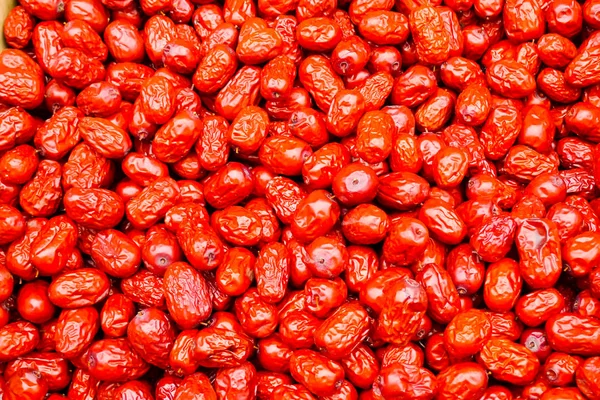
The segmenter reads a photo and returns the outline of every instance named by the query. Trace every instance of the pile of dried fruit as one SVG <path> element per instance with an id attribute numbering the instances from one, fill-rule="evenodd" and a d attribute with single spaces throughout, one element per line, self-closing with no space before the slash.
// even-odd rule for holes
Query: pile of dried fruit
<path id="1" fill-rule="evenodd" d="M 600 0 L 433 0 L 186 0 L 21 0 L 3 24 L 8 49 L 0 53 L 0 400 L 278 400 L 282 399 L 441 400 L 600 400 L 600 188 L 600 33 Z"/>

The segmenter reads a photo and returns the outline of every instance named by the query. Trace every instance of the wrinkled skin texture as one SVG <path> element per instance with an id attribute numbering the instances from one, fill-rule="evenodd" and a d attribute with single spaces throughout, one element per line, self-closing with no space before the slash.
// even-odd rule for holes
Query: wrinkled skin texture
<path id="1" fill-rule="evenodd" d="M 68 216 L 76 222 L 86 227 L 93 229 L 102 229 L 111 228 L 117 225 L 124 216 L 124 206 L 122 200 L 112 191 L 101 189 L 71 189 L 65 193 L 63 201 Z M 95 216 L 90 220 L 91 215 Z"/>
<path id="2" fill-rule="evenodd" d="M 140 250 L 135 242 L 121 232 L 112 229 L 108 229 L 97 233 L 91 245 L 91 254 L 92 258 L 100 270 L 111 276 L 121 278 L 125 278 L 134 274 L 138 269 L 141 261 Z"/>
<path id="3" fill-rule="evenodd" d="M 175 339 L 175 330 L 168 316 L 163 312 L 154 308 L 149 308 L 139 312 L 128 325 L 127 334 L 127 338 L 132 347 L 144 360 L 150 364 L 165 368 L 168 364 L 168 358 Z"/>
<path id="4" fill-rule="evenodd" d="M 491 336 L 491 324 L 488 318 L 483 312 L 476 310 L 469 310 L 456 315 L 451 322 L 447 325 L 444 336 L 445 345 L 450 355 L 459 358 L 466 357 L 477 353 Z"/>
<path id="5" fill-rule="evenodd" d="M 85 307 L 74 310 L 66 310 L 61 313 L 55 332 L 56 350 L 64 356 L 68 358 L 74 357 L 80 355 L 91 343 L 95 335 L 99 329 L 99 313 L 92 307 Z"/>
<path id="6" fill-rule="evenodd" d="M 326 353 L 331 357 L 335 359 L 340 359 L 353 350 L 368 333 L 369 323 L 369 319 L 367 314 L 363 307 L 358 304 L 348 303 L 345 307 L 341 307 L 319 327 L 315 334 L 315 344 L 321 348 L 326 349 Z"/>
<path id="7" fill-rule="evenodd" d="M 60 109 L 48 120 L 43 125 L 35 134 L 34 142 L 43 155 L 52 160 L 58 160 L 66 155 L 75 145 L 79 141 L 80 133 L 77 129 L 83 114 L 80 110 L 70 106 L 67 106 Z"/>
<path id="8" fill-rule="evenodd" d="M 402 400 L 599 400 L 600 362 L 600 0 L 21 0 L 6 16 L 0 11 L 4 38 L 0 52 L 0 394 L 1 400 Z"/>
<path id="9" fill-rule="evenodd" d="M 23 321 L 19 322 L 15 322 L 6 325 L 0 329 L 0 347 L 2 350 L 2 355 L 0 358 L 4 361 L 9 361 L 27 353 L 34 349 L 40 340 L 39 332 L 35 326 L 28 322 Z"/>
<path id="10" fill-rule="evenodd" d="M 195 328 L 203 321 L 207 319 L 212 310 L 212 305 L 210 301 L 210 293 L 206 282 L 202 275 L 190 266 L 182 262 L 171 264 L 166 270 L 163 282 L 164 282 L 166 304 L 171 316 L 179 326 L 185 329 Z"/>
<path id="11" fill-rule="evenodd" d="M 31 180 L 24 185 L 19 196 L 19 204 L 24 210 L 33 216 L 40 217 L 48 217 L 58 209 L 63 193 L 61 186 L 61 166 L 57 161 L 43 160 L 39 163 L 37 174 Z"/>
<path id="12" fill-rule="evenodd" d="M 538 371 L 540 366 L 539 360 L 528 350 L 523 346 L 516 344 L 504 339 L 490 339 L 484 346 L 479 356 L 483 363 L 492 373 L 496 379 L 519 385 L 525 384 L 529 382 L 534 378 Z"/>
<path id="13" fill-rule="evenodd" d="M 62 308 L 74 308 L 93 305 L 101 301 L 108 295 L 110 287 L 110 283 L 106 275 L 102 272 L 98 270 L 89 268 L 83 268 L 64 273 L 60 275 L 53 281 L 48 290 L 50 300 L 56 305 Z"/>
<path id="14" fill-rule="evenodd" d="M 31 109 L 37 107 L 42 103 L 44 94 L 44 84 L 42 70 L 27 54 L 20 50 L 3 51 L 0 57 L 0 81 L 3 87 L 0 91 L 0 101 L 8 105 L 15 106 L 20 106 L 26 109 Z"/>
<path id="15" fill-rule="evenodd" d="M 416 332 L 419 327 L 419 322 L 426 310 L 428 302 L 427 298 L 427 294 L 420 284 L 412 279 L 405 278 L 400 280 L 391 287 L 389 295 L 386 296 L 383 308 L 379 316 L 378 325 L 378 335 L 387 342 L 402 345 L 406 345 L 412 335 Z"/>
<path id="16" fill-rule="evenodd" d="M 119 337 L 125 335 L 128 323 L 133 317 L 135 313 L 135 306 L 133 302 L 124 295 L 120 294 L 113 294 L 107 298 L 107 301 L 105 302 L 100 314 L 100 325 L 103 332 L 110 337 Z"/>
<path id="17" fill-rule="evenodd" d="M 135 226 L 141 229 L 149 227 L 165 215 L 169 208 L 175 205 L 180 195 L 180 191 L 178 186 L 174 180 L 170 178 L 165 178 L 156 180 L 137 195 L 128 201 L 125 208 L 127 219 Z"/>
<path id="18" fill-rule="evenodd" d="M 431 64 L 438 65 L 445 61 L 449 55 L 449 36 L 444 27 L 444 23 L 438 11 L 432 7 L 422 7 L 411 12 L 409 19 L 410 29 L 416 45 L 419 56 L 424 61 Z"/>
<path id="19" fill-rule="evenodd" d="M 407 397 L 417 399 L 428 399 L 432 398 L 437 388 L 435 377 L 429 370 L 415 365 L 406 365 L 398 363 L 381 369 L 376 386 L 375 386 L 383 394 L 389 396 Z"/>
<path id="20" fill-rule="evenodd" d="M 339 363 L 330 360 L 326 357 L 311 350 L 299 350 L 294 352 L 290 361 L 290 370 L 293 377 L 309 388 L 313 393 L 324 396 L 330 395 L 334 393 L 339 381 L 343 379 L 344 375 L 343 369 Z M 317 375 L 321 378 L 319 380 L 315 379 Z"/>
<path id="21" fill-rule="evenodd" d="M 196 337 L 196 349 L 195 358 L 201 366 L 212 367 L 231 367 L 239 365 L 251 355 L 252 349 L 252 340 L 239 331 L 239 326 L 236 331 L 229 331 L 224 328 L 214 327 L 209 327 L 201 330 Z"/>
<path id="22" fill-rule="evenodd" d="M 481 395 L 487 387 L 488 379 L 487 375 L 482 367 L 475 363 L 459 363 L 441 371 L 437 378 L 438 386 L 438 392 L 437 397 L 440 399 L 448 399 L 452 398 L 465 399 Z"/>
<path id="23" fill-rule="evenodd" d="M 519 252 L 521 260 L 520 267 L 524 281 L 534 288 L 538 289 L 547 288 L 553 286 L 559 278 L 561 271 L 561 265 L 560 250 L 558 250 L 560 243 L 556 229 L 552 222 L 547 222 L 542 219 L 526 219 L 521 225 L 517 231 L 516 242 Z M 532 243 L 528 241 L 535 237 L 540 237 L 540 242 Z"/>
<path id="24" fill-rule="evenodd" d="M 598 345 L 599 343 L 597 331 L 597 320 L 592 317 L 585 317 L 566 313 L 568 314 L 560 314 L 552 317 L 547 321 L 546 328 L 548 339 L 552 347 L 558 351 L 568 352 L 567 353 L 593 356 L 597 354 L 599 349 Z"/>
<path id="25" fill-rule="evenodd" d="M 144 375 L 150 367 L 133 349 L 126 339 L 105 339 L 94 343 L 87 352 L 86 361 L 90 375 L 95 378 L 101 380 L 119 382 L 138 378 Z"/>

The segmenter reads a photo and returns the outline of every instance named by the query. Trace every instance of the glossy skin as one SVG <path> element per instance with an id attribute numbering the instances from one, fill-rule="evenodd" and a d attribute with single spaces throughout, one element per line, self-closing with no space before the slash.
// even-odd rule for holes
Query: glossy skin
<path id="1" fill-rule="evenodd" d="M 75 19 L 68 22 L 64 27 L 61 38 L 65 46 L 75 48 L 81 51 L 88 56 L 99 61 L 103 62 L 106 60 L 108 52 L 107 47 L 102 41 L 101 37 L 96 32 L 90 23 L 80 20 Z"/>
<path id="2" fill-rule="evenodd" d="M 88 351 L 87 361 L 92 377 L 108 381 L 121 381 L 131 379 L 135 379 L 141 376 L 148 370 L 149 366 L 133 350 L 126 339 L 105 339 L 94 343 Z M 117 365 L 107 363 L 107 359 L 119 362 Z"/>
<path id="3" fill-rule="evenodd" d="M 67 162 L 63 165 L 62 172 L 62 185 L 65 190 L 75 187 L 82 189 L 101 188 L 108 186 L 114 175 L 114 164 L 109 160 L 95 152 L 91 147 L 84 143 L 80 143 L 72 151 Z"/>
<path id="4" fill-rule="evenodd" d="M 592 271 L 588 263 L 588 262 L 594 259 L 595 251 L 594 253 L 595 245 L 595 232 L 590 232 L 586 233 L 583 233 L 567 240 L 563 248 L 563 253 L 565 258 L 565 262 L 570 266 L 571 272 L 575 276 L 582 276 L 587 274 Z"/>
<path id="5" fill-rule="evenodd" d="M 424 399 L 431 398 L 435 392 L 436 388 L 436 384 L 434 375 L 426 369 L 417 366 L 411 365 L 394 364 L 394 365 L 384 368 L 380 371 L 379 380 L 379 387 L 383 394 L 390 396 L 407 396 L 417 399 Z"/>
<path id="6" fill-rule="evenodd" d="M 6 254 L 6 269 L 13 274 L 28 280 L 33 280 L 38 272 L 31 263 L 30 249 L 32 243 L 39 233 L 42 227 L 48 221 L 44 219 L 33 219 L 26 227 L 25 235 L 20 239 L 12 244 L 9 248 Z M 5 288 L 10 288 L 13 281 L 6 273 L 3 273 L 4 278 L 3 283 Z M 3 296 L 7 298 L 10 296 L 9 290 L 5 289 Z"/>
<path id="7" fill-rule="evenodd" d="M 515 307 L 515 310 L 521 321 L 528 326 L 537 326 L 544 322 L 552 315 L 561 311 L 565 305 L 563 297 L 556 289 L 546 289 L 544 290 L 540 290 L 521 297 Z"/>
<path id="8" fill-rule="evenodd" d="M 501 260 L 508 252 L 512 246 L 516 229 L 516 223 L 513 218 L 506 216 L 493 216 L 493 217 L 479 225 L 476 232 L 471 236 L 470 243 L 483 260 L 489 262 L 496 262 Z M 485 239 L 490 238 L 494 237 L 493 241 Z"/>
<path id="9" fill-rule="evenodd" d="M 256 371 L 255 367 L 251 363 L 247 362 L 237 367 L 221 369 L 217 374 L 214 387 L 217 396 L 245 396 L 250 397 L 256 392 L 256 385 L 255 381 Z"/>
<path id="10" fill-rule="evenodd" d="M 44 89 L 44 83 L 42 77 L 42 70 L 28 55 L 20 50 L 9 50 L 4 52 L 0 58 L 0 73 L 6 80 L 7 84 L 0 92 L 0 98 L 3 103 L 14 106 L 20 106 L 26 109 L 31 109 L 40 105 L 43 101 Z M 21 67 L 21 71 L 15 74 L 11 74 L 15 69 Z"/>
<path id="11" fill-rule="evenodd" d="M 554 349 L 572 354 L 589 355 L 596 354 L 598 341 L 596 337 L 594 325 L 596 324 L 595 318 L 591 317 L 580 316 L 572 314 L 562 314 L 550 318 L 546 325 L 546 332 L 550 343 Z M 571 327 L 572 331 L 568 332 L 562 330 L 563 327 Z M 584 341 L 588 344 L 583 346 Z"/>
<path id="12" fill-rule="evenodd" d="M 428 63 L 438 65 L 445 61 L 449 55 L 449 36 L 444 28 L 443 21 L 438 11 L 431 7 L 423 7 L 412 11 L 409 20 L 410 29 L 414 39 L 419 57 Z"/>
<path id="13" fill-rule="evenodd" d="M 304 182 L 311 187 L 317 189 L 323 189 L 329 187 L 337 173 L 350 162 L 350 153 L 346 146 L 335 143 L 330 143 L 315 151 L 305 162 L 302 168 L 302 173 Z M 293 134 L 295 125 L 291 125 Z M 299 122 L 298 127 L 304 126 Z M 316 114 L 314 117 L 319 118 Z M 290 120 L 295 117 L 293 115 Z"/>
<path id="14" fill-rule="evenodd" d="M 39 217 L 48 217 L 58 209 L 62 194 L 62 190 L 60 186 L 61 180 L 61 166 L 57 161 L 42 160 L 38 166 L 38 170 L 34 178 L 25 184 L 19 196 L 19 204 L 25 211 L 34 216 Z"/>
<path id="15" fill-rule="evenodd" d="M 319 17 L 315 18 L 309 18 L 304 20 L 299 23 L 296 29 L 296 37 L 299 45 L 309 50 L 316 51 L 330 51 L 338 44 L 341 38 L 341 31 L 339 27 L 332 19 L 325 17 Z"/>
<path id="16" fill-rule="evenodd" d="M 581 51 L 571 62 L 565 71 L 565 78 L 568 83 L 579 86 L 594 83 L 596 79 L 594 77 L 595 73 L 595 67 L 589 63 L 590 58 L 598 50 L 597 35 L 591 35 L 585 42 L 585 46 L 582 47 Z"/>
<path id="17" fill-rule="evenodd" d="M 118 62 L 141 62 L 144 54 L 143 39 L 133 23 L 125 20 L 117 20 L 110 23 L 106 28 L 103 36 L 109 52 L 114 59 Z"/>
<path id="18" fill-rule="evenodd" d="M 328 316 L 333 310 L 344 302 L 347 296 L 347 288 L 344 282 L 340 279 L 330 280 L 319 278 L 311 278 L 306 283 L 304 292 L 306 309 L 317 317 L 324 318 Z"/>
<path id="19" fill-rule="evenodd" d="M 33 177 L 33 175 L 37 169 L 39 160 L 33 147 L 26 145 L 20 145 L 6 152 L 0 159 L 0 169 L 3 182 L 11 184 L 23 184 Z"/>
<path id="20" fill-rule="evenodd" d="M 400 219 L 391 225 L 389 234 L 384 243 L 383 251 L 385 259 L 398 265 L 408 265 L 415 261 L 425 250 L 429 237 L 429 233 L 427 227 L 420 221 L 413 218 L 405 217 Z"/>
<path id="21" fill-rule="evenodd" d="M 484 278 L 484 264 L 480 261 L 470 245 L 463 244 L 456 247 L 448 253 L 446 260 L 446 268 L 460 295 L 469 294 L 475 294 L 483 284 Z"/>
<path id="22" fill-rule="evenodd" d="M 18 142 L 25 142 L 31 139 L 35 134 L 40 122 L 35 120 L 34 117 L 24 110 L 16 107 L 12 107 L 2 112 L 3 119 L 6 118 L 5 122 L 2 127 L 3 140 L 2 141 L 2 149 L 7 150 L 9 149 Z"/>
<path id="23" fill-rule="evenodd" d="M 428 306 L 428 294 L 420 285 L 417 281 L 407 278 L 399 280 L 391 286 L 389 295 L 387 295 L 381 312 L 379 316 L 377 334 L 386 341 L 401 345 L 406 345 L 412 335 L 416 332 L 419 327 L 419 321 L 423 316 Z"/>
<path id="24" fill-rule="evenodd" d="M 236 116 L 244 107 L 253 105 L 257 103 L 257 97 L 259 92 L 260 80 L 260 71 L 257 67 L 245 66 L 240 69 L 232 78 L 230 82 L 221 90 L 215 99 L 214 108 L 218 113 L 229 120 L 233 120 Z"/>
<path id="25" fill-rule="evenodd" d="M 226 367 L 238 365 L 249 357 L 253 351 L 251 339 L 237 329 L 232 331 L 217 327 L 208 327 L 200 331 L 196 337 L 196 352 L 195 357 L 200 366 L 217 367 Z M 214 342 L 215 339 L 219 341 Z"/>
<path id="26" fill-rule="evenodd" d="M 491 324 L 485 313 L 474 309 L 458 313 L 447 326 L 444 335 L 444 342 L 450 356 L 458 358 L 462 358 L 470 356 L 480 351 L 484 344 L 491 336 Z"/>
<path id="27" fill-rule="evenodd" d="M 275 334 L 259 341 L 258 344 L 257 356 L 262 367 L 268 370 L 272 370 L 276 371 L 289 369 L 289 362 L 292 352 L 292 348 L 283 342 L 278 334 Z"/>
<path id="28" fill-rule="evenodd" d="M 584 395 L 590 396 L 598 394 L 598 385 L 590 380 L 590 376 L 597 370 L 598 361 L 598 357 L 592 357 L 585 361 L 576 372 L 576 382 L 578 387 Z"/>
<path id="29" fill-rule="evenodd" d="M 232 206 L 212 215 L 212 228 L 227 241 L 235 245 L 242 246 L 252 246 L 257 244 L 261 240 L 262 224 L 260 220 L 256 214 L 239 206 Z"/>
<path id="30" fill-rule="evenodd" d="M 128 323 L 133 317 L 135 313 L 135 306 L 133 302 L 124 295 L 120 294 L 114 294 L 109 296 L 103 306 L 100 315 L 100 326 L 105 335 L 109 337 L 120 337 L 125 335 Z"/>
<path id="31" fill-rule="evenodd" d="M 54 316 L 55 308 L 53 304 L 51 303 L 47 293 L 48 288 L 48 284 L 42 281 L 34 281 L 23 286 L 19 292 L 17 299 L 17 309 L 22 317 L 33 323 L 42 324 L 49 321 Z"/>
<path id="32" fill-rule="evenodd" d="M 10 399 L 15 399 L 19 396 L 26 396 L 33 399 L 43 399 L 46 395 L 48 391 L 48 385 L 40 374 L 30 370 L 23 370 L 10 377 L 13 379 L 8 379 L 6 383 L 6 397 Z"/>
<path id="33" fill-rule="evenodd" d="M 546 11 L 546 15 L 549 25 L 549 30 L 552 32 L 558 33 L 566 37 L 570 38 L 582 30 L 582 7 L 577 3 L 569 1 L 556 1 L 551 3 Z M 559 17 L 560 12 L 566 10 L 571 10 L 566 13 L 564 18 Z"/>
<path id="34" fill-rule="evenodd" d="M 309 144 L 300 139 L 279 137 L 273 137 L 265 140 L 261 147 L 259 154 L 259 158 L 264 165 L 277 174 L 288 176 L 300 175 L 304 161 L 309 158 L 312 154 Z"/>
<path id="35" fill-rule="evenodd" d="M 209 300 L 210 299 L 209 290 L 206 282 L 202 275 L 187 264 L 182 262 L 177 262 L 170 265 L 165 272 L 164 281 L 165 295 L 167 307 L 172 317 L 178 325 L 185 329 L 195 328 L 198 324 L 208 318 L 212 309 L 212 305 Z"/>
<path id="36" fill-rule="evenodd" d="M 428 131 L 434 131 L 438 130 L 448 122 L 455 105 L 456 96 L 453 92 L 445 89 L 438 88 L 435 92 L 433 96 L 426 100 L 419 108 L 415 114 L 416 125 L 419 130 L 423 132 Z"/>
<path id="37" fill-rule="evenodd" d="M 362 340 L 368 334 L 369 324 L 368 316 L 363 307 L 356 303 L 349 303 L 341 307 L 325 321 L 315 332 L 315 344 L 321 348 L 326 349 L 326 354 L 333 359 L 340 359 L 353 350 Z"/>
<path id="38" fill-rule="evenodd" d="M 174 180 L 170 178 L 164 178 L 156 180 L 136 196 L 129 200 L 125 207 L 126 217 L 136 228 L 148 228 L 165 215 L 169 208 L 176 204 L 180 194 L 179 188 Z"/>
<path id="39" fill-rule="evenodd" d="M 369 51 L 370 50 L 368 44 L 358 36 L 354 35 L 344 39 L 338 43 L 332 53 L 332 66 L 337 74 L 344 76 L 353 75 L 365 67 L 368 61 Z"/>
<path id="40" fill-rule="evenodd" d="M 2 205 L 0 209 L 4 218 L 2 223 L 3 227 L 3 233 L 0 242 L 6 244 L 11 242 L 15 240 L 21 236 L 25 231 L 26 226 L 25 221 L 22 214 L 15 208 L 7 205 Z"/>
<path id="41" fill-rule="evenodd" d="M 2 355 L 0 358 L 4 361 L 9 361 L 18 357 L 26 354 L 33 350 L 39 342 L 40 338 L 38 330 L 34 325 L 28 322 L 22 321 L 10 323 L 1 328 L 0 329 L 0 348 L 2 348 Z"/>
<path id="42" fill-rule="evenodd" d="M 443 243 L 450 244 L 458 244 L 463 240 L 466 234 L 466 226 L 460 218 L 444 201 L 440 200 L 430 199 L 424 203 L 419 212 L 419 218 L 427 227 L 431 236 Z"/>
<path id="43" fill-rule="evenodd" d="M 551 222 L 547 222 L 543 219 L 529 219 L 524 221 L 517 231 L 516 241 L 521 259 L 521 274 L 525 282 L 534 288 L 539 289 L 547 288 L 553 286 L 556 282 L 560 274 L 561 259 L 557 256 L 560 255 L 560 251 L 554 251 L 558 248 L 560 241 L 556 229 Z M 546 245 L 541 247 L 536 245 L 536 250 L 532 252 L 529 245 L 526 241 L 525 237 L 531 237 L 531 232 L 537 232 L 545 238 Z M 543 272 L 538 268 L 543 268 Z"/>
<path id="44" fill-rule="evenodd" d="M 340 77 L 336 74 L 327 58 L 315 55 L 305 58 L 299 66 L 298 73 L 299 80 L 306 89 L 313 97 L 318 108 L 327 113 L 337 92 L 343 89 L 343 82 Z"/>
<path id="45" fill-rule="evenodd" d="M 378 11 L 375 7 L 372 11 L 367 12 L 361 19 L 358 25 L 358 30 L 363 37 L 370 41 L 379 45 L 397 45 L 403 42 L 407 39 L 409 31 L 407 18 L 402 14 L 383 9 Z"/>
<path id="46" fill-rule="evenodd" d="M 538 359 L 528 350 L 523 346 L 516 344 L 504 339 L 490 339 L 484 346 L 479 356 L 484 365 L 490 370 L 495 378 L 504 381 L 515 384 L 526 384 L 534 378 L 540 367 Z M 496 365 L 500 366 L 505 361 L 510 359 L 509 364 L 505 364 L 498 370 Z M 506 357 L 504 361 L 501 360 Z"/>
<path id="47" fill-rule="evenodd" d="M 74 308 L 93 305 L 101 301 L 108 296 L 110 286 L 110 282 L 105 274 L 98 270 L 90 268 L 81 268 L 72 271 L 68 271 L 61 274 L 50 284 L 48 291 L 49 298 L 52 303 L 62 308 Z"/>
<path id="48" fill-rule="evenodd" d="M 33 17 L 28 13 L 24 7 L 14 7 L 8 14 L 5 21 L 4 32 L 6 43 L 14 48 L 18 48 L 19 49 L 25 47 L 29 42 L 33 33 L 34 23 Z"/>
<path id="49" fill-rule="evenodd" d="M 209 176 L 205 181 L 204 192 L 207 203 L 217 208 L 224 208 L 230 205 L 234 205 L 242 200 L 250 194 L 254 186 L 254 179 L 247 167 L 240 163 L 232 162 L 225 165 Z"/>
<path id="50" fill-rule="evenodd" d="M 479 365 L 475 363 L 459 363 L 441 371 L 438 377 L 438 392 L 437 397 L 441 399 L 460 398 L 467 398 L 480 396 L 484 392 L 487 387 L 487 382 L 488 378 L 483 368 Z M 459 388 L 458 382 L 465 380 L 469 384 Z"/>
<path id="51" fill-rule="evenodd" d="M 352 163 L 341 169 L 335 176 L 332 183 L 332 190 L 335 196 L 346 206 L 352 206 L 372 201 L 376 197 L 379 180 L 374 170 L 368 166 L 357 163 Z"/>
<path id="52" fill-rule="evenodd" d="M 373 244 L 379 242 L 384 239 L 389 228 L 389 217 L 379 208 L 369 204 L 364 204 L 354 208 L 347 213 L 342 222 L 342 229 L 345 237 L 354 244 L 365 245 Z"/>
<path id="53" fill-rule="evenodd" d="M 600 109 L 600 11 L 598 0 L 429 0 L 224 0 L 21 0 L 3 24 L 8 49 L 0 53 L 0 396 L 9 399 L 141 400 L 300 399 L 396 400 L 400 399 L 555 400 L 598 398 L 600 290 L 599 247 Z"/>
<path id="54" fill-rule="evenodd" d="M 200 160 L 201 166 L 205 169 L 211 171 L 217 170 L 226 163 L 229 152 L 229 146 L 227 142 L 227 132 L 229 125 L 225 118 L 217 116 L 208 116 L 204 119 L 199 139 L 196 143 L 195 148 Z"/>
<path id="55" fill-rule="evenodd" d="M 167 268 L 171 263 L 182 260 L 182 251 L 177 242 L 176 236 L 163 226 L 156 226 L 155 229 L 151 229 L 147 232 L 144 244 L 143 244 L 141 256 L 145 266 L 152 272 L 160 276 L 165 274 Z"/>
<path id="56" fill-rule="evenodd" d="M 67 214 L 74 221 L 88 228 L 102 230 L 100 229 L 112 228 L 120 222 L 124 215 L 124 204 L 120 197 L 114 192 L 104 189 L 77 189 L 73 188 L 65 193 L 63 200 Z M 93 219 L 88 218 L 91 214 L 95 215 Z"/>
<path id="57" fill-rule="evenodd" d="M 427 181 L 413 173 L 405 172 L 395 172 L 382 176 L 379 180 L 379 184 L 377 192 L 377 198 L 380 204 L 396 209 L 403 210 L 409 209 L 423 202 L 428 196 L 430 187 Z"/>
<path id="58" fill-rule="evenodd" d="M 216 283 L 221 291 L 228 295 L 234 296 L 243 294 L 248 288 L 252 282 L 254 266 L 256 258 L 251 252 L 246 249 L 240 248 L 232 248 L 226 254 L 222 264 L 217 268 L 216 275 Z"/>
<path id="59" fill-rule="evenodd" d="M 393 81 L 393 77 L 392 73 L 396 73 L 393 68 L 395 67 L 398 61 L 391 58 L 391 68 L 384 68 L 365 78 L 365 80 L 357 87 L 365 99 L 365 109 L 368 111 L 372 111 L 376 110 L 384 105 L 386 99 L 392 91 Z"/>
<path id="60" fill-rule="evenodd" d="M 54 274 L 63 270 L 66 265 L 69 256 L 76 244 L 77 236 L 77 229 L 74 223 L 66 216 L 59 216 L 51 219 L 43 227 L 31 244 L 31 261 L 41 274 Z"/>
<path id="61" fill-rule="evenodd" d="M 257 290 L 249 290 L 235 301 L 235 309 L 236 315 L 242 327 L 246 333 L 253 337 L 260 338 L 266 337 L 273 333 L 277 324 L 277 315 L 275 306 L 266 302 Z M 260 317 L 254 317 L 254 315 L 260 315 Z"/>
<path id="62" fill-rule="evenodd" d="M 104 66 L 98 59 L 90 57 L 84 52 L 77 49 L 65 47 L 59 50 L 55 58 L 48 66 L 49 74 L 55 79 L 62 80 L 67 85 L 76 89 L 83 89 L 88 85 L 102 80 L 106 72 Z"/>
<path id="63" fill-rule="evenodd" d="M 299 350 L 294 352 L 290 361 L 290 371 L 293 377 L 301 382 L 315 394 L 326 396 L 334 393 L 338 382 L 344 378 L 344 374 L 343 369 L 339 363 L 332 361 L 326 357 L 310 350 Z M 317 380 L 313 378 L 318 373 L 321 379 Z"/>
<path id="64" fill-rule="evenodd" d="M 81 136 L 81 133 L 77 130 L 80 119 L 83 117 L 83 113 L 73 107 L 68 106 L 60 109 L 48 120 L 43 125 L 35 134 L 34 142 L 43 155 L 50 159 L 57 160 L 65 156 L 69 150 L 73 148 Z"/>
<path id="65" fill-rule="evenodd" d="M 163 312 L 154 308 L 149 308 L 139 312 L 130 322 L 127 329 L 127 338 L 133 349 L 148 363 L 154 365 L 165 368 L 168 364 L 168 358 L 175 339 L 175 330 L 168 316 Z"/>
<path id="66" fill-rule="evenodd" d="M 47 383 L 49 390 L 56 391 L 65 389 L 68 386 L 71 376 L 69 372 L 67 361 L 59 355 L 51 353 L 31 353 L 30 355 L 23 357 L 8 364 L 7 368 L 4 375 L 6 380 L 10 380 L 12 376 L 21 375 L 23 371 L 32 370 L 37 370 Z"/>
<path id="67" fill-rule="evenodd" d="M 436 321 L 443 323 L 449 322 L 459 311 L 459 301 L 458 292 L 450 278 L 449 274 L 444 270 L 432 264 L 426 264 L 422 269 L 414 278 L 424 287 L 427 294 L 428 302 L 428 314 Z"/>
<path id="68" fill-rule="evenodd" d="M 55 334 L 56 350 L 68 358 L 76 357 L 82 353 L 91 344 L 94 337 L 99 329 L 99 315 L 95 308 L 91 307 L 84 307 L 73 310 L 63 310 L 58 319 Z"/>
<path id="69" fill-rule="evenodd" d="M 343 137 L 348 135 L 356 128 L 365 109 L 364 98 L 358 90 L 355 89 L 351 90 L 340 90 L 332 100 L 330 107 L 327 113 L 326 124 L 328 131 L 336 136 Z"/>
<path id="70" fill-rule="evenodd" d="M 236 48 L 236 53 L 239 59 L 246 64 L 261 64 L 275 57 L 280 51 L 283 44 L 281 35 L 274 28 L 268 28 L 266 22 L 259 18 L 253 18 L 249 21 L 246 21 L 240 30 L 240 35 L 238 45 Z"/>
<path id="71" fill-rule="evenodd" d="M 522 279 L 518 269 L 518 263 L 511 259 L 506 258 L 490 265 L 487 271 L 484 286 L 484 300 L 486 304 L 491 310 L 499 312 L 508 311 L 512 309 L 516 302 L 520 293 L 522 286 Z"/>
<path id="72" fill-rule="evenodd" d="M 134 274 L 137 270 L 141 261 L 140 249 L 134 241 L 121 232 L 110 229 L 99 232 L 93 240 L 91 247 L 91 254 L 99 269 L 112 276 L 120 278 L 125 278 Z M 116 258 L 117 262 L 112 261 Z"/>
<path id="73" fill-rule="evenodd" d="M 321 321 L 309 312 L 303 311 L 291 311 L 289 314 L 281 315 L 279 331 L 280 331 L 280 340 L 291 349 L 309 348 L 314 345 L 313 331 L 321 325 Z M 291 355 L 290 353 L 285 365 L 289 366 L 289 358 Z"/>
<path id="74" fill-rule="evenodd" d="M 259 296 L 265 301 L 269 303 L 276 303 L 282 299 L 285 294 L 285 287 L 289 279 L 289 250 L 284 246 L 277 243 L 272 243 L 264 246 L 259 254 L 255 265 L 254 272 Z"/>

